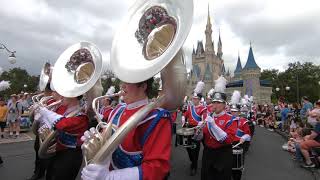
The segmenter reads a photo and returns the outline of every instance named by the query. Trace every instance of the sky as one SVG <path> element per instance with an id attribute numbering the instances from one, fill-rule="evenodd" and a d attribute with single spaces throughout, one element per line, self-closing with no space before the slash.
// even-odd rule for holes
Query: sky
<path id="1" fill-rule="evenodd" d="M 320 3 L 315 0 L 238 0 L 194 0 L 194 15 L 192 28 L 183 46 L 187 59 L 187 68 L 191 69 L 191 57 L 192 47 L 196 45 L 198 40 L 205 40 L 204 32 L 207 20 L 208 4 L 210 12 L 211 21 L 213 25 L 213 40 L 216 49 L 220 30 L 223 47 L 223 58 L 225 62 L 226 69 L 235 70 L 238 52 L 243 66 L 246 62 L 251 41 L 257 64 L 263 69 L 278 69 L 282 71 L 286 68 L 288 63 L 298 61 L 320 64 L 320 52 L 318 48 L 320 44 Z M 134 4 L 134 0 L 53 0 L 0 0 L 0 43 L 4 43 L 9 49 L 17 51 L 17 63 L 11 65 L 7 59 L 9 54 L 0 49 L 0 69 L 7 70 L 14 67 L 22 67 L 34 75 L 39 75 L 43 64 L 47 61 L 53 64 L 62 52 L 71 45 L 84 40 L 95 44 L 101 49 L 104 59 L 109 59 L 113 36 L 126 15 L 130 6 Z"/>

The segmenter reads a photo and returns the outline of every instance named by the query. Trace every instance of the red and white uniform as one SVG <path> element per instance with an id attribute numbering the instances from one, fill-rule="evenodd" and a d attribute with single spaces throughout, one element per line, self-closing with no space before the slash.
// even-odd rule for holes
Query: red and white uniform
<path id="1" fill-rule="evenodd" d="M 59 131 L 58 132 L 56 150 L 59 151 L 69 148 L 78 148 L 81 146 L 82 142 L 80 139 L 84 132 L 88 129 L 89 121 L 88 117 L 84 114 L 80 112 L 75 115 L 75 116 L 71 117 L 67 117 L 69 113 L 71 113 L 77 109 L 73 108 L 69 108 L 69 109 L 65 106 L 62 105 L 56 109 L 56 113 L 63 116 L 61 119 L 59 119 L 55 125 L 55 129 Z M 78 106 L 75 108 L 79 108 Z"/>
<path id="2" fill-rule="evenodd" d="M 171 142 L 171 130 L 170 113 L 162 109 L 157 109 L 149 113 L 145 119 L 139 123 L 137 127 L 130 131 L 112 155 L 110 170 L 120 172 L 122 177 L 130 177 L 130 179 L 153 180 L 163 180 L 168 173 L 170 168 Z M 148 103 L 148 99 L 147 99 L 130 104 L 117 106 L 110 114 L 109 119 L 113 124 L 114 126 L 119 127 L 123 125 L 131 116 Z"/>
<path id="3" fill-rule="evenodd" d="M 231 117 L 233 117 L 224 111 L 219 114 L 212 117 L 215 122 L 215 125 L 210 124 L 212 123 L 207 122 L 205 127 L 203 128 L 203 132 L 204 144 L 208 147 L 213 149 L 217 149 L 227 144 L 232 144 L 235 134 L 236 130 L 236 126 L 232 123 L 231 122 Z M 217 133 L 219 137 L 215 137 L 217 136 L 215 132 L 212 128 L 216 128 L 211 126 L 218 126 L 220 132 Z"/>
<path id="4" fill-rule="evenodd" d="M 103 115 L 103 119 L 106 121 L 107 121 L 109 116 L 113 109 L 111 106 L 105 106 L 101 108 L 100 113 L 101 114 Z"/>
<path id="5" fill-rule="evenodd" d="M 234 142 L 239 142 L 241 138 L 245 140 L 245 141 L 249 141 L 251 140 L 250 129 L 248 124 L 248 120 L 244 118 L 236 117 L 233 120 L 234 126 L 238 127 L 236 129 L 235 135 L 233 141 Z"/>
<path id="6" fill-rule="evenodd" d="M 177 118 L 177 113 L 178 113 L 176 110 L 175 112 L 171 112 L 171 119 L 173 123 L 175 123 Z"/>
<path id="7" fill-rule="evenodd" d="M 184 118 L 188 121 L 190 126 L 197 126 L 200 121 L 204 120 L 207 116 L 207 108 L 201 104 L 197 106 L 191 105 L 189 105 L 187 110 L 184 114 Z"/>

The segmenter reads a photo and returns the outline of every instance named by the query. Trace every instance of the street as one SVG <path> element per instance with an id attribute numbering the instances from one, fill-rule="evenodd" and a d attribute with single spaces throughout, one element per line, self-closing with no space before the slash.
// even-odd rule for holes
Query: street
<path id="1" fill-rule="evenodd" d="M 281 149 L 281 145 L 285 142 L 283 138 L 275 132 L 271 132 L 263 128 L 256 126 L 256 133 L 253 142 L 246 158 L 243 180 L 281 180 L 285 179 L 296 180 L 312 180 L 316 177 L 309 171 L 299 167 L 299 165 L 294 162 L 289 154 Z M 32 175 L 34 165 L 33 163 L 34 159 L 33 140 L 16 143 L 0 144 L 0 153 L 4 160 L 4 164 L 0 168 L 0 180 L 22 180 Z M 172 150 L 171 174 L 170 179 L 182 179 L 189 180 L 200 179 L 201 157 L 201 152 L 199 159 L 199 167 L 197 176 L 193 177 L 189 176 L 189 168 L 190 164 L 188 158 L 186 150 L 181 147 L 173 147 Z M 314 173 L 317 174 L 318 171 Z"/>

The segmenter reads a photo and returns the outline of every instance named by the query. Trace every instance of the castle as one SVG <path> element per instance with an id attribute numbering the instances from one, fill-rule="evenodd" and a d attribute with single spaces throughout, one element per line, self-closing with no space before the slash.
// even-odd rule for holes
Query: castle
<path id="1" fill-rule="evenodd" d="M 192 93 L 198 81 L 202 80 L 205 84 L 204 95 L 206 95 L 209 90 L 214 87 L 215 80 L 221 75 L 225 77 L 228 82 L 226 92 L 229 98 L 230 98 L 234 90 L 237 90 L 241 92 L 242 96 L 247 94 L 249 96 L 253 96 L 256 102 L 261 104 L 264 103 L 270 103 L 272 90 L 270 82 L 264 80 L 260 80 L 261 73 L 261 69 L 257 64 L 254 57 L 252 47 L 250 43 L 250 47 L 247 61 L 244 67 L 242 68 L 239 54 L 238 56 L 237 63 L 233 77 L 230 72 L 231 71 L 226 71 L 223 58 L 222 45 L 221 37 L 219 32 L 219 37 L 217 45 L 217 53 L 215 53 L 214 42 L 212 39 L 212 27 L 209 10 L 208 9 L 208 14 L 206 27 L 205 32 L 205 49 L 202 41 L 198 41 L 197 44 L 196 49 L 193 48 L 192 57 L 192 69 L 188 75 L 188 82 L 187 93 L 190 94 Z"/>

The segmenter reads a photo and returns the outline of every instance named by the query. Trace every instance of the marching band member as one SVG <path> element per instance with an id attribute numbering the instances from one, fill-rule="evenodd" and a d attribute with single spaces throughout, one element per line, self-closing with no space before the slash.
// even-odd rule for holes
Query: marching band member
<path id="1" fill-rule="evenodd" d="M 100 110 L 100 114 L 103 115 L 103 119 L 106 121 L 107 121 L 109 116 L 113 109 L 112 104 L 113 98 L 111 97 L 107 97 L 102 100 L 102 106 Z M 114 86 L 111 86 L 108 90 L 106 94 L 107 95 L 111 95 L 115 93 L 115 89 Z"/>
<path id="2" fill-rule="evenodd" d="M 224 93 L 226 81 L 223 77 L 219 77 L 215 84 L 215 92 L 212 99 L 214 110 L 212 116 L 207 116 L 205 123 L 201 123 L 198 125 L 201 129 L 203 126 L 202 132 L 195 138 L 198 140 L 203 140 L 204 146 L 202 161 L 201 180 L 209 180 L 213 179 L 224 180 L 230 180 L 232 173 L 232 148 L 231 146 L 235 131 L 234 123 L 230 123 L 232 116 L 225 112 L 226 100 L 226 94 Z"/>
<path id="3" fill-rule="evenodd" d="M 188 106 L 187 110 L 182 117 L 182 123 L 183 125 L 188 124 L 186 125 L 189 129 L 196 126 L 207 117 L 207 108 L 199 103 L 202 97 L 201 93 L 204 88 L 204 83 L 201 81 L 199 81 L 194 91 L 192 102 L 193 104 Z M 199 153 L 200 149 L 200 142 L 195 140 L 192 141 L 195 145 L 195 147 L 189 148 L 191 147 L 186 148 L 188 153 L 189 158 L 191 162 L 190 171 L 190 175 L 193 176 L 196 174 L 197 170 Z"/>
<path id="4" fill-rule="evenodd" d="M 47 160 L 43 159 L 38 156 L 38 153 L 40 146 L 38 129 L 42 126 L 42 122 L 41 124 L 40 121 L 34 120 L 36 121 L 32 124 L 32 128 L 33 132 L 36 136 L 34 144 L 34 149 L 36 153 L 35 164 L 34 174 L 27 180 L 36 180 L 41 178 L 45 175 L 47 163 Z M 60 99 L 56 96 L 54 96 L 54 94 L 51 88 L 49 83 L 47 83 L 47 85 L 45 88 L 44 93 L 44 97 L 51 96 L 53 96 L 53 98 L 52 98 L 47 101 L 47 105 L 49 105 L 59 100 Z"/>
<path id="5" fill-rule="evenodd" d="M 56 143 L 55 148 L 56 154 L 52 158 L 48 166 L 46 180 L 52 180 L 69 179 L 71 180 L 76 178 L 82 162 L 82 153 L 80 148 L 82 143 L 80 139 L 84 132 L 87 130 L 88 126 L 89 120 L 87 116 L 81 112 L 80 102 L 81 96 L 76 97 L 71 97 L 69 98 L 63 97 L 62 105 L 57 108 L 55 112 L 51 111 L 44 107 L 40 107 L 37 113 L 38 113 L 39 119 L 44 123 L 46 128 L 57 130 L 58 134 L 56 138 Z M 42 127 L 40 127 L 40 132 Z"/>
<path id="6" fill-rule="evenodd" d="M 168 175 L 170 167 L 171 141 L 171 130 L 170 113 L 163 109 L 155 109 L 148 114 L 144 120 L 139 123 L 137 127 L 130 131 L 122 142 L 113 153 L 110 159 L 106 161 L 103 165 L 94 164 L 90 164 L 82 169 L 82 179 L 85 180 L 136 180 L 140 179 L 147 180 L 160 180 L 165 179 Z M 133 115 L 139 110 L 149 103 L 148 96 L 150 96 L 153 80 L 153 78 L 139 83 L 127 83 L 123 82 L 121 86 L 123 91 L 123 100 L 125 104 L 120 105 L 112 111 L 109 117 L 109 121 L 116 127 L 120 127 Z M 86 142 L 96 129 L 92 128 L 85 133 L 82 139 Z"/>
<path id="7" fill-rule="evenodd" d="M 237 128 L 236 129 L 235 135 L 233 140 L 233 144 L 235 145 L 239 143 L 241 144 L 239 145 L 243 150 L 243 157 L 245 157 L 245 153 L 247 152 L 250 145 L 251 136 L 250 129 L 248 124 L 248 120 L 244 118 L 240 118 L 239 113 L 239 109 L 237 106 L 240 100 L 241 96 L 239 91 L 234 91 L 232 96 L 231 99 L 231 104 L 232 104 L 231 108 L 232 122 L 230 123 L 234 123 Z M 241 180 L 242 172 L 242 170 L 234 169 L 233 168 L 232 173 L 233 180 Z"/>

